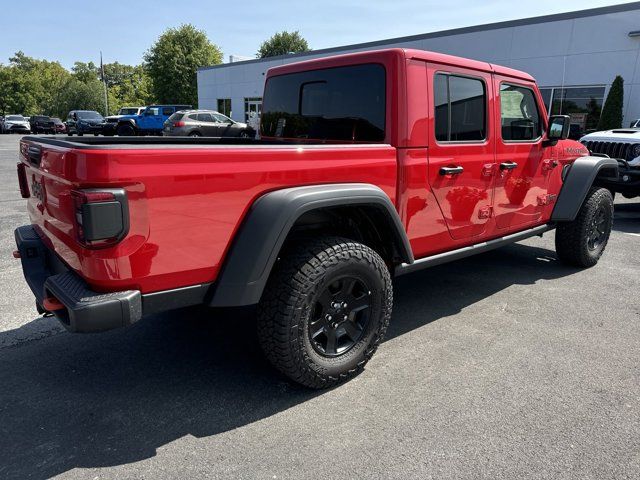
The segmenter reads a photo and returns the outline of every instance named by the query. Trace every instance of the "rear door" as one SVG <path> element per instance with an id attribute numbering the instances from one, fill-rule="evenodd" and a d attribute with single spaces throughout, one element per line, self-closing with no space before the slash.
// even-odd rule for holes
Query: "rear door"
<path id="1" fill-rule="evenodd" d="M 498 94 L 495 109 L 495 121 L 498 134 L 496 150 L 497 176 L 496 176 L 494 210 L 497 228 L 505 231 L 521 229 L 525 226 L 539 223 L 545 207 L 550 200 L 548 194 L 549 176 L 555 165 L 552 156 L 552 147 L 544 145 L 542 137 L 545 127 L 545 111 L 533 83 L 495 75 L 495 90 Z"/>
<path id="2" fill-rule="evenodd" d="M 428 177 L 430 185 L 438 203 L 451 236 L 455 239 L 471 238 L 474 242 L 485 233 L 487 222 L 491 216 L 492 194 L 492 171 L 494 162 L 495 146 L 494 134 L 489 121 L 489 113 L 493 103 L 493 85 L 490 73 L 436 64 L 428 64 L 428 77 L 431 88 L 430 101 L 433 120 L 430 137 Z"/>

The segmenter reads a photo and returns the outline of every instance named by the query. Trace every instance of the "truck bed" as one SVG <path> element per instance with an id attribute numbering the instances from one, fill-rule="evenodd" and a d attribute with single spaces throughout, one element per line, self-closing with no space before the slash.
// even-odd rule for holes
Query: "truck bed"
<path id="1" fill-rule="evenodd" d="M 395 204 L 397 173 L 396 149 L 387 144 L 331 144 L 226 138 L 134 137 L 46 137 L 26 136 L 21 141 L 21 162 L 24 166 L 24 182 L 29 190 L 28 211 L 32 223 L 43 240 L 67 266 L 78 274 L 97 292 L 130 289 L 140 290 L 143 294 L 215 281 L 235 233 L 253 202 L 265 193 L 283 187 L 329 183 L 370 183 L 379 186 Z M 74 222 L 73 191 L 102 188 L 125 189 L 128 205 L 129 226 L 127 235 L 116 245 L 105 248 L 87 248 L 78 242 Z"/>

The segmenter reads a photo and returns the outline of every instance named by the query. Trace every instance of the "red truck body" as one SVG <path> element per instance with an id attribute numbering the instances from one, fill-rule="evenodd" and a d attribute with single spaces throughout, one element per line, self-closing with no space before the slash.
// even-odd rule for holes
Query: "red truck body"
<path id="1" fill-rule="evenodd" d="M 561 186 L 562 165 L 589 152 L 578 143 L 563 139 L 555 145 L 547 145 L 543 135 L 531 142 L 505 142 L 500 139 L 500 107 L 497 96 L 502 82 L 519 85 L 533 90 L 545 130 L 548 116 L 533 78 L 523 72 L 476 61 L 423 51 L 394 49 L 340 56 L 288 65 L 270 70 L 268 77 L 309 70 L 373 63 L 383 65 L 386 71 L 386 128 L 384 141 L 377 143 L 314 142 L 308 139 L 282 143 L 175 145 L 108 145 L 43 143 L 33 138 L 24 139 L 21 146 L 25 180 L 31 191 L 28 203 L 29 218 L 46 244 L 96 291 L 133 289 L 148 293 L 215 281 L 236 233 L 254 202 L 267 192 L 293 186 L 335 183 L 368 183 L 383 189 L 398 211 L 416 259 L 487 240 L 548 222 Z M 435 140 L 432 88 L 434 72 L 445 72 L 479 79 L 484 83 L 488 109 L 487 139 L 479 142 L 441 143 Z M 123 187 L 129 202 L 130 226 L 126 237 L 113 246 L 91 249 L 77 242 L 73 190 Z M 459 175 L 439 175 L 440 168 L 463 163 L 465 171 Z M 29 147 L 41 148 L 39 166 L 29 160 Z M 498 165 L 513 160 L 518 166 L 505 175 Z M 34 196 L 33 188 L 43 193 Z"/>

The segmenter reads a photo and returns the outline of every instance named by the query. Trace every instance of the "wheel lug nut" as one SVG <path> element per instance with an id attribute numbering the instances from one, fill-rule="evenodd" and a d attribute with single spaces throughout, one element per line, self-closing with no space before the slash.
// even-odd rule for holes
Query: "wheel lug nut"
<path id="1" fill-rule="evenodd" d="M 346 315 L 344 315 L 343 319 L 346 321 L 348 318 L 348 316 Z"/>
<path id="2" fill-rule="evenodd" d="M 347 303 L 345 302 L 343 302 L 341 306 L 343 307 L 341 308 L 345 308 L 347 307 Z"/>
<path id="3" fill-rule="evenodd" d="M 326 317 L 327 320 L 330 321 L 332 320 L 332 316 L 327 314 Z"/>

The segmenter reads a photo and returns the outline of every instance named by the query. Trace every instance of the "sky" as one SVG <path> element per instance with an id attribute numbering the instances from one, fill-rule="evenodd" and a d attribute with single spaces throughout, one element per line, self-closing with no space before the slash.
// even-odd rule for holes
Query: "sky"
<path id="1" fill-rule="evenodd" d="M 30 0 L 26 1 L 0 0 L 0 62 L 5 64 L 15 52 L 21 50 L 29 56 L 59 62 L 69 69 L 75 61 L 99 61 L 100 50 L 106 63 L 115 61 L 134 65 L 141 62 L 144 53 L 166 28 L 190 23 L 205 31 L 211 41 L 221 48 L 226 63 L 230 54 L 254 57 L 261 43 L 278 30 L 299 30 L 312 49 L 318 49 L 424 33 L 469 26 L 631 2 L 587 0 L 538 0 L 530 2 L 509 0 L 457 0 L 449 2 L 426 0 L 398 0 L 390 1 L 360 0 L 284 1 L 270 0 L 215 1 L 207 0 L 91 0 L 82 2 L 66 0 Z"/>

